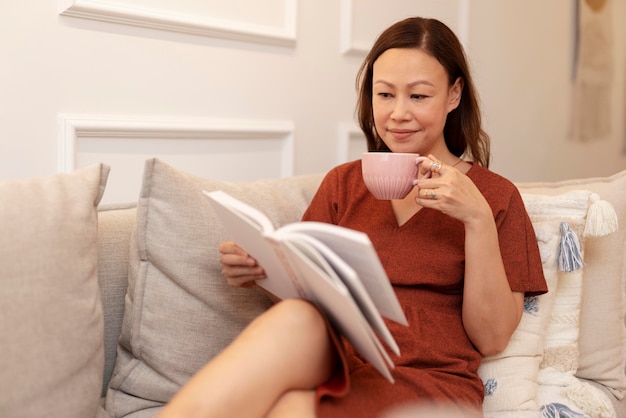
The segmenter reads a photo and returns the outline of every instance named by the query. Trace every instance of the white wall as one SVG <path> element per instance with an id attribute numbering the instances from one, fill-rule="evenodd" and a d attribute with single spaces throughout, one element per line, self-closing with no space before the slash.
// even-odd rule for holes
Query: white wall
<path id="1" fill-rule="evenodd" d="M 535 0 L 508 2 L 487 1 L 471 1 L 470 36 L 470 55 L 473 62 L 483 103 L 487 129 L 492 137 L 493 155 L 492 169 L 518 181 L 559 179 L 609 175 L 626 168 L 626 64 L 626 29 L 623 23 L 626 12 L 626 0 L 611 0 L 614 36 L 615 75 L 612 102 L 613 107 L 611 136 L 598 141 L 580 142 L 570 140 L 570 117 L 572 94 L 572 80 L 574 21 L 574 1 L 551 1 Z"/>
<path id="2" fill-rule="evenodd" d="M 553 2 L 534 0 L 510 2 L 484 0 L 265 0 L 261 10 L 255 0 L 225 2 L 192 0 L 112 0 L 107 3 L 127 12 L 150 8 L 156 13 L 138 13 L 149 25 L 178 23 L 180 32 L 59 15 L 61 10 L 102 5 L 96 0 L 33 1 L 3 3 L 0 19 L 0 114 L 0 179 L 45 175 L 102 160 L 113 166 L 105 201 L 127 201 L 136 199 L 144 159 L 157 155 L 177 167 L 199 175 L 239 180 L 323 171 L 344 160 L 356 158 L 364 147 L 354 124 L 354 77 L 369 41 L 391 21 L 407 14 L 435 15 L 447 21 L 464 39 L 475 73 L 484 108 L 486 126 L 493 139 L 493 169 L 517 181 L 607 175 L 626 168 L 624 148 L 626 133 L 626 30 L 620 21 L 626 14 L 626 1 L 614 0 L 616 75 L 614 94 L 614 131 L 608 139 L 583 144 L 568 140 L 573 31 L 573 0 Z"/>

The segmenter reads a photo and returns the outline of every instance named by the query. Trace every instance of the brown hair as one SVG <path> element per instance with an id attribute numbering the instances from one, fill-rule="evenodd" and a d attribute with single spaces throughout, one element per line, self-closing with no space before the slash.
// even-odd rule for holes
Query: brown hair
<path id="1" fill-rule="evenodd" d="M 356 81 L 358 94 L 357 111 L 360 126 L 366 137 L 369 151 L 390 151 L 378 134 L 375 128 L 372 107 L 373 64 L 386 50 L 394 48 L 418 48 L 431 55 L 439 61 L 448 74 L 450 86 L 460 77 L 463 82 L 462 96 L 458 107 L 448 114 L 444 130 L 444 135 L 447 147 L 455 155 L 460 157 L 464 154 L 480 165 L 488 168 L 490 157 L 490 140 L 488 134 L 482 129 L 481 116 L 477 95 L 471 76 L 463 48 L 455 34 L 443 23 L 435 19 L 413 17 L 397 22 L 384 31 L 378 38 L 360 67 Z"/>

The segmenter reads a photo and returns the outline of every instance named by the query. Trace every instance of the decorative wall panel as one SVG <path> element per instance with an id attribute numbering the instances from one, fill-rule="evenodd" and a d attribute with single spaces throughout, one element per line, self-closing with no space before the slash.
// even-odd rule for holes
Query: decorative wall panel
<path id="1" fill-rule="evenodd" d="M 367 151 L 367 145 L 365 137 L 360 128 L 355 123 L 343 123 L 339 125 L 339 135 L 337 155 L 338 159 L 337 164 L 358 159 L 361 159 L 362 153 Z"/>
<path id="2" fill-rule="evenodd" d="M 141 186 L 141 177 L 145 160 L 154 157 L 160 158 L 167 163 L 192 174 L 218 180 L 247 181 L 263 178 L 287 177 L 294 174 L 294 124 L 289 121 L 243 120 L 201 120 L 130 118 L 75 115 L 60 115 L 59 120 L 59 172 L 66 172 L 95 163 L 103 162 L 112 166 L 104 202 L 127 202 L 136 200 Z"/>
<path id="3" fill-rule="evenodd" d="M 273 45 L 292 46 L 296 44 L 297 0 L 266 0 L 259 2 L 252 0 L 204 1 L 176 0 L 60 0 L 59 11 L 61 15 L 74 17 L 190 34 Z"/>
<path id="4" fill-rule="evenodd" d="M 340 52 L 344 54 L 365 55 L 377 37 L 382 31 L 393 23 L 407 17 L 416 16 L 437 18 L 447 24 L 459 37 L 462 43 L 466 44 L 468 39 L 469 5 L 469 0 L 341 0 Z"/>

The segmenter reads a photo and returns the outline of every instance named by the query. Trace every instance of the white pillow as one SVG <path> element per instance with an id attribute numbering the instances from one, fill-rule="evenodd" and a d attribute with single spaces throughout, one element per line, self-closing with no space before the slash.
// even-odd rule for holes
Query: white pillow
<path id="1" fill-rule="evenodd" d="M 558 259 L 561 240 L 561 222 L 573 222 L 585 219 L 590 192 L 580 190 L 557 196 L 521 194 L 535 231 L 542 260 L 542 265 L 549 291 L 547 294 L 526 298 L 521 321 L 506 349 L 497 355 L 485 358 L 479 368 L 479 373 L 485 386 L 485 397 L 483 405 L 483 411 L 486 417 L 500 417 L 507 414 L 512 416 L 537 415 L 539 411 L 537 400 L 537 381 L 541 362 L 543 358 L 546 335 L 545 331 L 551 321 L 553 306 L 556 302 L 559 275 L 558 270 Z"/>
<path id="2" fill-rule="evenodd" d="M 624 264 L 626 233 L 626 170 L 608 177 L 578 179 L 555 182 L 527 183 L 516 184 L 522 193 L 557 195 L 570 190 L 581 189 L 590 190 L 612 205 L 618 217 L 618 231 L 601 237 L 590 237 L 585 239 L 585 267 L 583 273 L 583 294 L 578 348 L 579 358 L 576 376 L 597 382 L 608 388 L 618 399 L 622 399 L 626 393 L 626 375 L 624 375 L 626 352 L 624 325 L 624 282 L 626 278 L 626 271 Z"/>

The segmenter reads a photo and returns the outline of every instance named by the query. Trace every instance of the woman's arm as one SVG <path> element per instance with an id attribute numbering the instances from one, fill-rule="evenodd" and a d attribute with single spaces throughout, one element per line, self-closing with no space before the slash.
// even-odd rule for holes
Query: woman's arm
<path id="1" fill-rule="evenodd" d="M 500 251 L 496 226 L 490 210 L 483 220 L 478 220 L 465 224 L 465 280 L 463 302 L 463 321 L 467 334 L 480 352 L 484 355 L 490 355 L 498 353 L 505 349 L 511 336 L 517 327 L 522 316 L 524 294 L 520 292 L 513 292 L 510 288 L 504 268 Z"/>
<path id="2" fill-rule="evenodd" d="M 523 310 L 523 293 L 512 291 L 507 278 L 500 250 L 498 232 L 491 207 L 471 179 L 464 174 L 469 170 L 469 164 L 464 163 L 458 169 L 445 165 L 429 179 L 420 180 L 417 202 L 421 206 L 433 208 L 461 221 L 465 227 L 465 269 L 463 307 L 462 316 L 465 329 L 472 342 L 483 355 L 490 355 L 500 352 L 506 347 L 511 336 L 519 324 Z M 429 198 L 431 189 L 435 191 L 436 199 Z M 422 167 L 430 167 L 427 161 Z"/>

